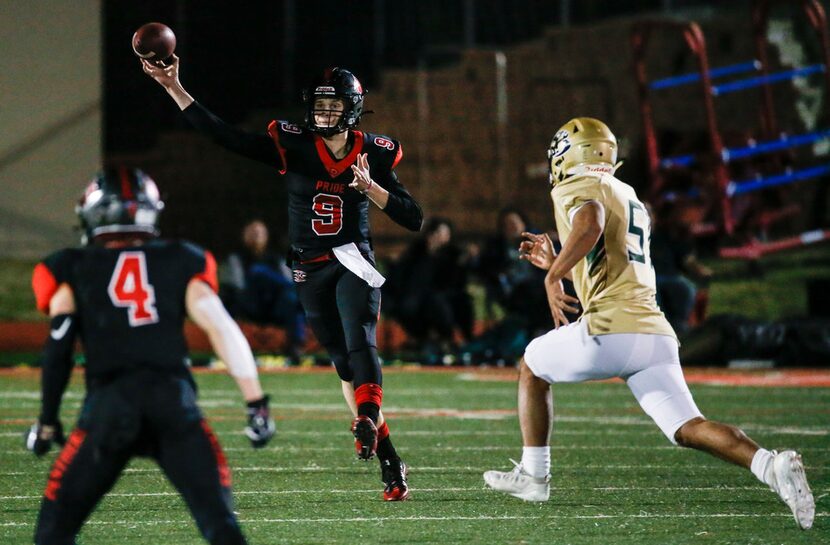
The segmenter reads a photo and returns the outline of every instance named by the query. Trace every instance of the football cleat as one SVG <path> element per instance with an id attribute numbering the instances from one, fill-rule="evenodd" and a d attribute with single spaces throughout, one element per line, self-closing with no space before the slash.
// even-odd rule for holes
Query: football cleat
<path id="1" fill-rule="evenodd" d="M 509 494 L 523 500 L 540 502 L 549 500 L 550 486 L 550 475 L 538 478 L 533 476 L 526 472 L 521 463 L 511 460 L 515 467 L 512 471 L 506 472 L 491 470 L 483 474 L 485 483 L 492 489 Z"/>
<path id="2" fill-rule="evenodd" d="M 368 416 L 360 415 L 353 420 L 351 430 L 355 438 L 355 448 L 358 459 L 367 460 L 373 458 L 376 452 L 378 441 L 378 431 L 374 422 Z"/>
<path id="3" fill-rule="evenodd" d="M 408 467 L 403 461 L 397 458 L 381 461 L 382 480 L 385 485 L 382 498 L 386 501 L 403 501 L 409 499 L 409 491 L 406 479 L 408 471 Z"/>
<path id="4" fill-rule="evenodd" d="M 804 530 L 811 529 L 815 514 L 815 501 L 807 481 L 801 456 L 794 451 L 789 450 L 774 454 L 772 462 L 772 481 L 770 486 L 790 508 L 798 525 Z"/>

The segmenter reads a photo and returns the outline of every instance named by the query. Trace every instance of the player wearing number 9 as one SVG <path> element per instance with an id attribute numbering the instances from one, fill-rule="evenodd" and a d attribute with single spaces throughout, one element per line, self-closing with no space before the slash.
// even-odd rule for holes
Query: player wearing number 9
<path id="1" fill-rule="evenodd" d="M 52 441 L 63 442 L 58 409 L 73 367 L 73 347 L 79 337 L 85 350 L 85 377 L 87 392 L 79 418 L 49 476 L 36 529 L 35 544 L 74 543 L 78 530 L 104 493 L 111 488 L 131 456 L 152 456 L 188 504 L 205 539 L 213 544 L 245 544 L 231 505 L 230 472 L 222 450 L 196 403 L 195 385 L 189 370 L 187 347 L 182 329 L 187 314 L 207 333 L 215 352 L 226 362 L 245 399 L 248 424 L 245 432 L 254 447 L 264 446 L 276 431 L 248 344 L 215 293 L 217 287 L 216 264 L 210 253 L 188 242 L 158 239 L 157 220 L 163 206 L 155 182 L 141 171 L 115 167 L 96 177 L 88 186 L 76 210 L 81 221 L 85 246 L 58 251 L 36 266 L 32 281 L 38 308 L 52 317 L 51 330 L 44 349 L 42 364 L 42 407 L 38 421 L 27 434 L 26 444 L 37 456 L 47 453 Z"/>
<path id="2" fill-rule="evenodd" d="M 618 166 L 616 137 L 602 121 L 585 117 L 570 120 L 555 134 L 548 151 L 552 199 L 557 230 L 562 242 L 561 252 L 554 256 L 549 237 L 528 234 L 519 249 L 524 257 L 547 272 L 545 285 L 556 328 L 530 342 L 519 364 L 519 417 L 523 440 L 522 460 L 511 472 L 489 471 L 483 475 L 487 486 L 528 501 L 547 501 L 550 493 L 550 437 L 553 408 L 550 385 L 554 383 L 567 383 L 622 377 L 641 406 L 673 444 L 703 451 L 750 470 L 759 480 L 774 490 L 791 510 L 798 525 L 805 530 L 812 526 L 816 505 L 806 478 L 801 456 L 789 449 L 779 453 L 763 449 L 736 427 L 705 419 L 696 405 L 683 376 L 675 333 L 656 304 L 655 274 L 650 261 L 649 246 L 650 228 L 648 214 L 631 186 L 613 176 Z M 570 325 L 563 313 L 581 301 L 584 311 L 579 321 Z M 561 279 L 571 275 L 579 301 L 562 292 Z"/>
<path id="3" fill-rule="evenodd" d="M 302 124 L 273 120 L 267 126 L 267 134 L 246 132 L 229 126 L 192 98 L 179 81 L 179 58 L 174 55 L 172 64 L 163 68 L 142 60 L 143 71 L 165 88 L 191 124 L 213 138 L 216 142 L 230 150 L 273 167 L 281 175 L 288 194 L 288 227 L 293 276 L 302 306 L 318 341 L 327 349 L 342 382 L 342 390 L 354 418 L 351 428 L 358 457 L 366 460 L 378 454 L 385 486 L 384 500 L 393 501 L 407 499 L 406 468 L 393 447 L 382 411 L 382 375 L 377 351 L 376 334 L 382 278 L 374 268 L 374 257 L 370 242 L 369 209 L 371 203 L 383 210 L 390 218 L 407 229 L 419 231 L 423 217 L 419 205 L 399 181 L 394 170 L 403 156 L 400 143 L 389 137 L 356 130 L 362 116 L 365 91 L 357 78 L 350 71 L 340 68 L 325 69 L 303 93 L 306 113 Z"/>

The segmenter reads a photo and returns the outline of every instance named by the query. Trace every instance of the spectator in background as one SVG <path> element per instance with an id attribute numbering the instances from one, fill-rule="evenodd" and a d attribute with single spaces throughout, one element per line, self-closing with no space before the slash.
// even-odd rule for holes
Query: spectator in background
<path id="1" fill-rule="evenodd" d="M 496 304 L 505 311 L 504 319 L 475 340 L 464 347 L 465 358 L 472 360 L 514 360 L 521 356 L 527 343 L 538 331 L 550 329 L 551 318 L 543 283 L 545 273 L 520 257 L 519 247 L 522 240 L 522 233 L 533 230 L 523 212 L 515 207 L 504 207 L 498 214 L 498 232 L 486 240 L 481 252 L 471 252 L 475 257 L 471 261 L 472 268 L 485 286 L 487 308 L 492 316 L 492 309 Z"/>
<path id="2" fill-rule="evenodd" d="M 261 325 L 273 325 L 285 328 L 287 337 L 287 351 L 289 357 L 296 365 L 306 340 L 305 327 L 305 318 L 291 276 L 291 272 L 285 264 L 285 260 L 268 249 L 269 233 L 265 224 L 260 220 L 254 220 L 246 224 L 242 233 L 243 248 L 239 252 L 231 254 L 227 261 L 225 278 L 222 287 L 222 299 L 234 318 L 251 321 Z"/>
<path id="3" fill-rule="evenodd" d="M 397 319 L 419 347 L 425 348 L 426 363 L 438 363 L 437 359 L 454 354 L 457 349 L 455 339 L 457 331 L 465 341 L 472 337 L 473 316 L 472 301 L 467 291 L 468 271 L 466 255 L 452 241 L 453 224 L 447 219 L 435 217 L 427 222 L 420 236 L 409 245 L 398 261 L 390 267 L 389 278 L 384 290 L 390 309 L 390 314 Z"/>
<path id="4" fill-rule="evenodd" d="M 498 227 L 497 233 L 486 241 L 479 257 L 473 262 L 475 271 L 485 286 L 488 307 L 498 303 L 507 313 L 525 316 L 533 326 L 549 326 L 550 313 L 544 295 L 544 289 L 538 282 L 544 277 L 544 273 L 524 260 L 519 260 L 519 246 L 522 240 L 522 233 L 528 231 L 534 232 L 523 212 L 513 207 L 506 207 L 499 211 L 497 223 Z"/>
<path id="5" fill-rule="evenodd" d="M 651 242 L 651 257 L 656 276 L 657 301 L 658 305 L 677 334 L 682 335 L 689 330 L 689 319 L 694 307 L 699 285 L 707 286 L 713 272 L 698 260 L 696 255 L 690 227 L 683 219 L 681 206 L 674 202 L 665 202 L 657 215 L 648 205 L 653 227 Z"/>

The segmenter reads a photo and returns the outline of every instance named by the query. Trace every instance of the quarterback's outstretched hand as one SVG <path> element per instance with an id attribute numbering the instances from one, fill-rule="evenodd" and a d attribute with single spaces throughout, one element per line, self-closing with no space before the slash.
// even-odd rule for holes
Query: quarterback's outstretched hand
<path id="1" fill-rule="evenodd" d="M 248 424 L 244 430 L 246 435 L 251 442 L 253 448 L 260 448 L 265 446 L 276 433 L 275 421 L 270 416 L 269 407 L 268 405 L 270 397 L 265 394 L 261 399 L 247 403 L 247 410 Z"/>
<path id="2" fill-rule="evenodd" d="M 523 231 L 522 236 L 526 239 L 521 242 L 519 248 L 519 257 L 528 261 L 535 266 L 546 271 L 550 268 L 556 255 L 552 241 L 547 234 L 536 234 Z"/>
<path id="3" fill-rule="evenodd" d="M 181 110 L 185 109 L 194 102 L 194 98 L 184 89 L 179 80 L 179 57 L 174 54 L 172 56 L 172 64 L 168 65 L 157 65 L 145 59 L 141 59 L 142 68 L 145 73 L 160 84 L 174 100 Z"/>
<path id="4" fill-rule="evenodd" d="M 38 421 L 31 426 L 29 430 L 25 433 L 25 447 L 39 457 L 42 456 L 51 450 L 52 443 L 55 442 L 61 445 L 65 445 L 65 438 L 63 432 L 61 423 L 59 421 L 54 425 L 45 425 Z"/>
<path id="5" fill-rule="evenodd" d="M 179 57 L 174 54 L 172 56 L 173 62 L 169 65 L 159 65 L 151 62 L 145 59 L 140 60 L 144 72 L 156 81 L 166 89 L 171 87 L 177 83 L 179 79 Z"/>

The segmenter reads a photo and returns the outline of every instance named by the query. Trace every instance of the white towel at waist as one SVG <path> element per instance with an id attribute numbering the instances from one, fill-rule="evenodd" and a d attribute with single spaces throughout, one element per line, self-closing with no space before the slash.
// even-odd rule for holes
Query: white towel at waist
<path id="1" fill-rule="evenodd" d="M 386 279 L 376 270 L 372 264 L 368 262 L 360 252 L 355 243 L 350 243 L 333 248 L 332 251 L 339 262 L 346 268 L 365 281 L 370 286 L 374 288 L 378 288 L 382 286 Z"/>

